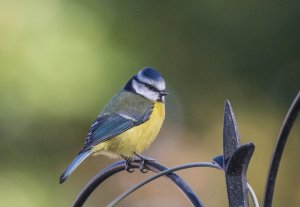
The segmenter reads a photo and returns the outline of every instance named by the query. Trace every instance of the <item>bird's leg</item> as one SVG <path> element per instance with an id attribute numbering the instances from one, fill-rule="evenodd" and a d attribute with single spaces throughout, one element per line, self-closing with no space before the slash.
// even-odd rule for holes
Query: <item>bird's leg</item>
<path id="1" fill-rule="evenodd" d="M 132 167 L 131 162 L 134 161 L 134 158 L 132 157 L 121 156 L 126 162 L 125 166 L 125 170 L 130 173 L 132 173 L 136 170 L 134 169 L 136 168 Z"/>
<path id="2" fill-rule="evenodd" d="M 140 164 L 139 168 L 142 173 L 144 173 L 148 172 L 148 170 L 145 166 L 145 162 L 155 162 L 155 159 L 148 157 L 142 155 L 136 152 L 133 153 L 140 159 Z"/>

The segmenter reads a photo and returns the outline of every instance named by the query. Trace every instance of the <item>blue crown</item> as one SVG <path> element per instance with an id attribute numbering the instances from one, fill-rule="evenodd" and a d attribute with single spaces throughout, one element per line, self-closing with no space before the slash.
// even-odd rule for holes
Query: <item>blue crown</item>
<path id="1" fill-rule="evenodd" d="M 145 77 L 149 79 L 155 79 L 153 80 L 161 79 L 162 77 L 159 72 L 149 67 L 146 67 L 148 68 L 143 68 L 145 69 L 141 70 L 141 74 Z"/>

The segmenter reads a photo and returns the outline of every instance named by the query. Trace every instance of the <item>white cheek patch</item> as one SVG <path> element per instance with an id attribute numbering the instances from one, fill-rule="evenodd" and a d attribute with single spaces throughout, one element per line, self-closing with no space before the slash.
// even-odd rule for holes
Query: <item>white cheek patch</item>
<path id="1" fill-rule="evenodd" d="M 153 101 L 157 101 L 159 98 L 159 93 L 157 92 L 152 91 L 142 84 L 137 82 L 138 81 L 133 80 L 132 84 L 133 88 L 136 92 L 136 93 L 145 97 Z"/>
<path id="2" fill-rule="evenodd" d="M 137 74 L 137 79 L 141 81 L 142 82 L 147 83 L 147 84 L 155 86 L 158 90 L 162 91 L 166 89 L 164 88 L 166 88 L 165 81 L 161 78 L 157 81 L 150 79 L 146 77 L 142 74 L 142 71 Z"/>

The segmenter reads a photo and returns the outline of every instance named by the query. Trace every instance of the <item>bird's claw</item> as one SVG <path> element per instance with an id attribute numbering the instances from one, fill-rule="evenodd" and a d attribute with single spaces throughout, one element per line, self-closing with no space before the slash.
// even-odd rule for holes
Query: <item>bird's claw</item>
<path id="1" fill-rule="evenodd" d="M 135 153 L 135 154 L 139 159 L 139 169 L 141 173 L 146 173 L 148 172 L 148 168 L 145 166 L 146 162 L 155 162 L 155 159 L 148 157 L 142 155 L 138 153 Z M 133 157 L 129 158 L 130 157 L 124 157 L 122 156 L 125 160 L 126 161 L 125 166 L 125 170 L 130 173 L 132 173 L 136 170 L 135 169 L 131 163 L 135 160 L 134 159 Z"/>
<path id="2" fill-rule="evenodd" d="M 147 173 L 148 171 L 148 170 L 145 166 L 145 159 L 140 159 L 140 163 L 139 168 L 141 173 Z"/>
<path id="3" fill-rule="evenodd" d="M 147 173 L 148 171 L 148 169 L 145 165 L 146 162 L 155 162 L 155 159 L 148 157 L 142 155 L 138 153 L 135 153 L 136 156 L 140 159 L 140 163 L 139 168 L 141 173 Z"/>
<path id="4" fill-rule="evenodd" d="M 141 159 L 139 160 L 144 160 L 150 162 L 155 162 L 155 159 L 145 156 L 141 154 L 135 152 L 134 154 L 139 158 Z"/>
<path id="5" fill-rule="evenodd" d="M 132 160 L 133 161 L 135 160 L 132 158 L 124 158 L 125 160 L 125 170 L 130 173 L 132 173 L 136 170 L 135 169 L 131 164 Z"/>

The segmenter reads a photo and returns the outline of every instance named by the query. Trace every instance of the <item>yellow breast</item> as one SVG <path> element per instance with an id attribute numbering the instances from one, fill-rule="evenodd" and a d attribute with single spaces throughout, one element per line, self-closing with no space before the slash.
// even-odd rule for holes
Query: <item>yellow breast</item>
<path id="1" fill-rule="evenodd" d="M 130 129 L 117 136 L 110 139 L 109 140 L 99 144 L 93 148 L 94 154 L 101 154 L 108 155 L 115 158 L 115 155 L 121 155 L 129 157 L 133 155 L 134 152 L 141 153 L 146 149 L 147 149 L 157 136 L 159 132 L 165 117 L 165 108 L 164 103 L 159 102 L 155 102 L 153 108 L 152 112 L 148 120 L 144 123 Z"/>

